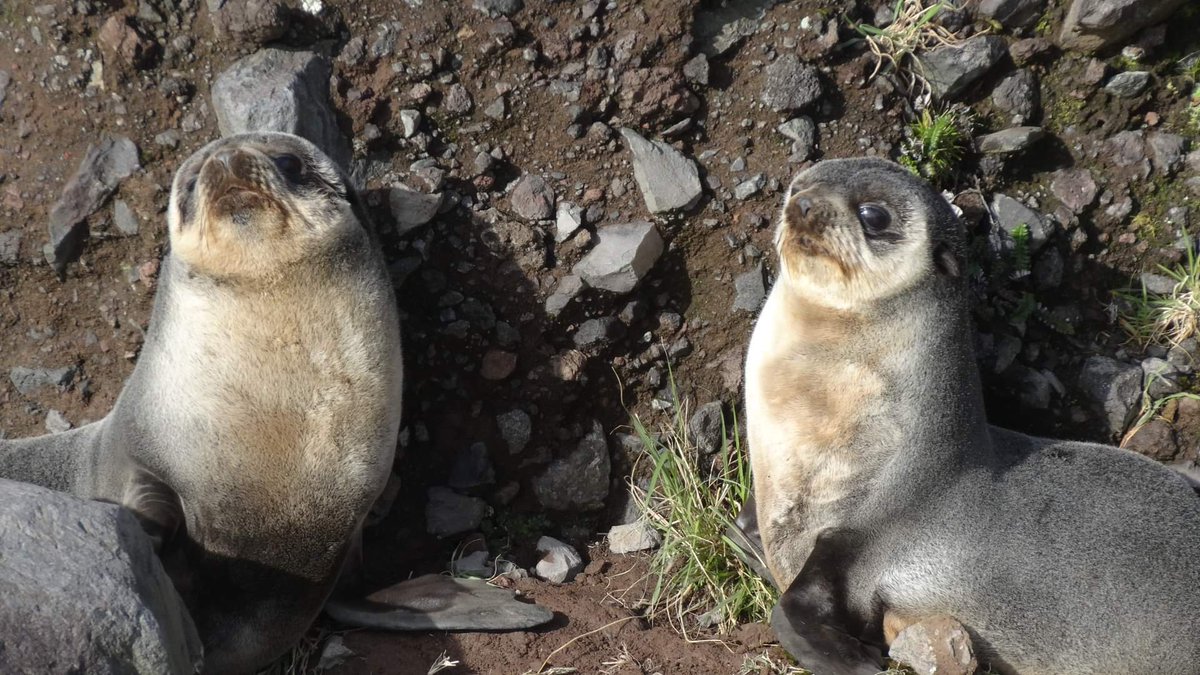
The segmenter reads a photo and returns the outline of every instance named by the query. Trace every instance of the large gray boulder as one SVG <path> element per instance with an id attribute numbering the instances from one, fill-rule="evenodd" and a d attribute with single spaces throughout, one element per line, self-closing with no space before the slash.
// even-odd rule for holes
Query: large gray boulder
<path id="1" fill-rule="evenodd" d="M 1059 45 L 1064 48 L 1087 52 L 1091 52 L 1119 45 L 1142 29 L 1165 20 L 1172 12 L 1185 4 L 1183 0 L 1072 0 L 1058 38 Z"/>
<path id="2" fill-rule="evenodd" d="M 24 483 L 0 480 L 0 673 L 78 672 L 93 675 L 140 673 L 196 673 L 202 662 L 202 649 L 194 625 L 136 517 L 121 507 L 77 498 Z"/>
<path id="3" fill-rule="evenodd" d="M 347 167 L 351 156 L 349 143 L 338 127 L 329 99 L 330 63 L 324 56 L 311 52 L 266 48 L 237 61 L 217 77 L 212 87 L 212 102 L 221 133 L 226 136 L 253 131 L 272 131 L 296 134 L 311 141 L 343 167 Z"/>

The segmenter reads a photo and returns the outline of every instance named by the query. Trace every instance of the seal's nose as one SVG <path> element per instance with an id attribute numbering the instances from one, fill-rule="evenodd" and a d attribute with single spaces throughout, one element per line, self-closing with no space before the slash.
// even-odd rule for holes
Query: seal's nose
<path id="1" fill-rule="evenodd" d="M 807 216 L 812 207 L 812 201 L 805 197 L 801 197 L 795 200 L 796 208 L 802 217 Z"/>
<path id="2" fill-rule="evenodd" d="M 234 160 L 239 153 L 234 148 L 225 148 L 217 150 L 211 157 L 211 160 L 220 163 L 226 170 L 232 170 L 233 166 Z"/>

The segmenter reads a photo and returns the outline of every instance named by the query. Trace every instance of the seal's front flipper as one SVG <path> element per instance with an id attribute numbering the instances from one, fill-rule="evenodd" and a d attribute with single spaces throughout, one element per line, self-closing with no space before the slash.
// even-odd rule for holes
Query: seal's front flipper
<path id="1" fill-rule="evenodd" d="M 544 607 L 520 601 L 513 592 L 495 587 L 482 580 L 458 579 L 440 575 L 428 575 L 400 583 L 373 593 L 363 600 L 331 599 L 325 606 L 326 613 L 336 621 L 359 627 L 404 631 L 502 631 L 525 630 L 544 624 L 553 618 L 553 613 Z"/>
<path id="2" fill-rule="evenodd" d="M 29 483 L 54 490 L 71 493 L 84 498 L 92 498 L 91 485 L 80 484 L 90 478 L 94 468 L 96 447 L 102 430 L 103 421 L 64 432 L 23 439 L 0 440 L 0 478 Z"/>
<path id="3" fill-rule="evenodd" d="M 756 504 L 752 493 L 746 500 L 733 523 L 725 531 L 725 536 L 735 545 L 734 554 L 766 581 L 774 586 L 778 587 L 765 563 L 765 556 L 758 524 Z"/>
<path id="4" fill-rule="evenodd" d="M 863 642 L 854 636 L 864 634 L 867 624 L 867 617 L 856 617 L 848 604 L 846 577 L 853 568 L 857 545 L 854 535 L 842 531 L 826 530 L 821 533 L 803 569 L 782 596 L 772 613 L 771 626 L 777 639 L 802 667 L 818 675 L 875 675 L 881 671 L 882 655 L 880 650 Z"/>

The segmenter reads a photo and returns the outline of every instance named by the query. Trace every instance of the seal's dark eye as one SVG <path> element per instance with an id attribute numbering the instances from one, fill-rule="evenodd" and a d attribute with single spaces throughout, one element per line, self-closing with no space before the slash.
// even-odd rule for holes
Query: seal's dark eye
<path id="1" fill-rule="evenodd" d="M 185 193 L 189 194 L 193 193 L 197 182 L 197 178 L 193 177 L 187 182 L 185 189 Z"/>
<path id="2" fill-rule="evenodd" d="M 303 163 L 297 156 L 290 154 L 284 154 L 273 157 L 274 164 L 283 176 L 289 180 L 296 181 L 300 179 L 303 168 Z"/>
<path id="3" fill-rule="evenodd" d="M 885 231 L 891 223 L 891 217 L 887 210 L 877 205 L 871 204 L 863 204 L 858 207 L 858 217 L 865 233 L 869 236 L 878 235 Z"/>

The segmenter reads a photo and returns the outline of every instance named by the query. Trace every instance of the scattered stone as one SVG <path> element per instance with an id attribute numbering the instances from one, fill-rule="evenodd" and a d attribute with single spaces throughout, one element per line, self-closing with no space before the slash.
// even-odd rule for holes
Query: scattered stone
<path id="1" fill-rule="evenodd" d="M 689 440 L 703 454 L 712 454 L 721 449 L 724 439 L 724 405 L 719 401 L 713 401 L 702 406 L 693 414 L 688 423 Z"/>
<path id="2" fill-rule="evenodd" d="M 1163 358 L 1149 357 L 1140 362 L 1144 377 L 1143 386 L 1151 399 L 1157 400 L 1178 392 L 1183 388 L 1179 380 L 1181 373 L 1173 364 Z"/>
<path id="3" fill-rule="evenodd" d="M 532 421 L 530 417 L 525 411 L 518 409 L 498 415 L 496 419 L 502 438 L 507 445 L 509 452 L 514 455 L 521 453 L 527 445 L 531 437 L 532 429 Z"/>
<path id="4" fill-rule="evenodd" d="M 1062 282 L 1064 270 L 1064 262 L 1062 254 L 1055 247 L 1051 246 L 1038 255 L 1033 264 L 1032 274 L 1035 285 L 1040 289 L 1045 290 L 1057 288 Z"/>
<path id="5" fill-rule="evenodd" d="M 1016 124 L 1023 124 L 1035 120 L 1040 114 L 1040 91 L 1038 79 L 1033 70 L 1025 68 L 1015 71 L 1002 79 L 993 90 L 991 100 L 996 108 L 1012 116 Z"/>
<path id="6" fill-rule="evenodd" d="M 115 200 L 113 204 L 113 222 L 119 232 L 126 236 L 132 236 L 138 234 L 139 228 L 139 222 L 132 210 L 124 200 Z"/>
<path id="7" fill-rule="evenodd" d="M 282 37 L 286 32 L 288 21 L 283 0 L 208 0 L 210 20 L 218 37 L 252 45 L 262 45 Z"/>
<path id="8" fill-rule="evenodd" d="M 1150 73 L 1146 71 L 1126 71 L 1114 75 L 1104 87 L 1105 91 L 1112 95 L 1123 98 L 1133 98 L 1142 93 L 1148 85 L 1150 80 Z"/>
<path id="9" fill-rule="evenodd" d="M 475 9 L 484 13 L 491 17 L 500 16 L 511 17 L 523 8 L 523 0 L 474 0 L 473 5 Z"/>
<path id="10" fill-rule="evenodd" d="M 765 271 L 764 265 L 760 262 L 755 268 L 737 276 L 734 281 L 735 291 L 735 296 L 733 310 L 752 313 L 757 312 L 766 298 Z"/>
<path id="11" fill-rule="evenodd" d="M 947 616 L 937 616 L 908 626 L 897 635 L 889 649 L 889 658 L 908 666 L 919 675 L 971 675 L 976 672 L 978 664 L 973 652 L 972 641 L 966 629 L 954 619 Z"/>
<path id="12" fill-rule="evenodd" d="M 427 492 L 428 500 L 425 512 L 428 533 L 438 537 L 445 537 L 477 529 L 487 514 L 488 508 L 484 501 L 477 498 L 461 495 L 445 487 L 432 487 Z"/>
<path id="13" fill-rule="evenodd" d="M 661 535 L 652 527 L 644 521 L 638 520 L 631 523 L 613 526 L 608 533 L 609 549 L 614 554 L 625 554 L 657 548 L 661 543 Z"/>
<path id="14" fill-rule="evenodd" d="M 109 17 L 102 26 L 97 36 L 97 43 L 108 60 L 117 59 L 137 69 L 151 68 L 156 63 L 161 51 L 158 44 L 151 38 L 143 33 L 125 16 L 114 14 Z"/>
<path id="15" fill-rule="evenodd" d="M 683 75 L 688 81 L 701 86 L 707 86 L 709 81 L 709 65 L 707 57 L 703 52 L 695 56 L 686 63 L 683 67 Z"/>
<path id="16" fill-rule="evenodd" d="M 316 673 L 325 673 L 338 670 L 357 655 L 346 646 L 341 635 L 334 635 L 328 639 L 322 649 L 316 668 Z"/>
<path id="17" fill-rule="evenodd" d="M 1080 214 L 1094 203 L 1097 195 L 1097 187 L 1090 170 L 1083 168 L 1060 170 L 1054 174 L 1051 184 L 1051 191 L 1058 200 L 1074 214 Z"/>
<path id="18" fill-rule="evenodd" d="M 154 138 L 155 144 L 166 148 L 174 149 L 179 146 L 181 139 L 181 133 L 177 130 L 172 129 L 157 134 Z"/>
<path id="19" fill-rule="evenodd" d="M 51 409 L 48 412 L 45 421 L 45 427 L 48 432 L 52 434 L 58 433 L 62 433 L 71 429 L 72 425 L 66 418 L 61 411 Z"/>
<path id="20" fill-rule="evenodd" d="M 1048 240 L 1051 230 L 1044 217 L 1015 199 L 1001 193 L 996 193 L 993 200 L 992 208 L 1001 229 L 1010 236 L 1015 229 L 1022 225 L 1027 225 L 1029 232 L 1029 247 L 1031 253 L 1035 253 L 1041 249 Z"/>
<path id="21" fill-rule="evenodd" d="M 1023 126 L 1006 129 L 985 135 L 976 140 L 981 151 L 988 154 L 1010 154 L 1023 151 L 1045 136 L 1044 128 L 1035 126 Z"/>
<path id="22" fill-rule="evenodd" d="M 0 232 L 0 265 L 14 266 L 18 263 L 20 250 L 20 246 L 22 239 L 22 233 L 19 229 Z"/>
<path id="23" fill-rule="evenodd" d="M 556 584 L 567 582 L 573 579 L 584 567 L 582 559 L 576 550 L 570 545 L 548 536 L 541 536 L 536 545 L 537 551 L 541 556 L 533 571 L 537 577 Z"/>
<path id="24" fill-rule="evenodd" d="M 634 222 L 625 224 L 610 225 L 598 229 L 596 233 L 597 245 L 573 268 L 573 273 L 581 277 L 588 286 L 618 293 L 626 293 L 632 290 L 654 265 L 664 250 L 664 243 L 655 226 L 647 222 Z"/>
<path id="25" fill-rule="evenodd" d="M 789 120 L 778 126 L 777 131 L 792 141 L 792 156 L 788 159 L 798 163 L 810 159 L 815 149 L 816 143 L 816 126 L 812 120 L 804 115 Z"/>
<path id="26" fill-rule="evenodd" d="M 694 161 L 684 156 L 667 143 L 647 140 L 631 129 L 622 128 L 621 133 L 631 153 L 635 179 L 643 195 L 647 209 L 652 213 L 663 213 L 676 210 L 688 210 L 698 202 L 702 194 L 698 170 Z"/>
<path id="27" fill-rule="evenodd" d="M 1049 408 L 1053 392 L 1053 388 L 1047 377 L 1040 371 L 1019 365 L 1014 365 L 1006 371 L 1005 376 L 1013 382 L 1019 400 L 1023 406 L 1036 410 L 1045 410 Z"/>
<path id="28" fill-rule="evenodd" d="M 493 349 L 486 352 L 482 360 L 480 372 L 484 379 L 496 381 L 506 379 L 515 371 L 517 362 L 517 354 L 500 350 Z"/>
<path id="29" fill-rule="evenodd" d="M 562 243 L 570 239 L 583 224 L 584 213 L 582 208 L 569 202 L 559 202 L 557 209 L 555 239 L 556 243 Z"/>
<path id="30" fill-rule="evenodd" d="M 503 96 L 499 96 L 491 103 L 485 107 L 483 112 L 485 116 L 498 121 L 503 120 L 508 114 L 507 102 Z"/>
<path id="31" fill-rule="evenodd" d="M 756 32 L 767 10 L 779 2 L 779 0 L 739 0 L 738 2 L 707 6 L 696 13 L 693 30 L 701 51 L 711 57 L 726 53 L 744 39 Z"/>
<path id="32" fill-rule="evenodd" d="M 621 338 L 625 332 L 625 326 L 617 317 L 605 316 L 587 320 L 579 326 L 575 333 L 573 340 L 576 347 L 581 349 L 592 348 L 605 348 L 612 342 Z"/>
<path id="33" fill-rule="evenodd" d="M 765 80 L 761 97 L 762 102 L 775 112 L 795 111 L 805 109 L 820 99 L 823 93 L 822 86 L 817 68 L 811 65 L 802 63 L 796 54 L 789 52 L 781 55 L 766 68 Z"/>
<path id="34" fill-rule="evenodd" d="M 407 139 L 415 136 L 419 129 L 422 119 L 421 112 L 411 109 L 405 109 L 398 112 L 402 127 L 402 136 Z"/>
<path id="35" fill-rule="evenodd" d="M 76 171 L 66 184 L 62 196 L 51 208 L 49 219 L 49 230 L 55 268 L 61 274 L 68 263 L 76 259 L 81 252 L 87 232 L 85 225 L 86 218 L 100 208 L 121 182 L 140 168 L 137 146 L 130 139 L 120 136 L 105 136 L 98 144 L 90 146 Z"/>
<path id="36" fill-rule="evenodd" d="M 517 181 L 512 191 L 510 202 L 513 211 L 523 219 L 532 221 L 549 219 L 554 213 L 555 197 L 552 187 L 540 176 L 535 174 L 526 174 Z"/>
<path id="37" fill-rule="evenodd" d="M 932 50 L 921 58 L 925 75 L 937 99 L 952 99 L 964 92 L 967 87 L 990 70 L 1008 54 L 1005 39 L 999 36 L 987 35 L 970 38 L 959 44 L 942 46 Z"/>
<path id="38" fill-rule="evenodd" d="M 1084 363 L 1078 381 L 1079 386 L 1087 398 L 1099 407 L 1107 431 L 1111 437 L 1122 433 L 1132 418 L 1141 395 L 1143 373 L 1140 367 L 1123 363 L 1107 357 L 1097 355 L 1088 358 Z"/>
<path id="39" fill-rule="evenodd" d="M 766 178 L 765 174 L 757 174 L 740 183 L 734 187 L 734 196 L 739 200 L 744 200 L 748 199 L 761 191 L 766 184 Z"/>
<path id="40" fill-rule="evenodd" d="M 0 110 L 2 110 L 4 102 L 6 98 L 8 85 L 11 81 L 11 75 L 6 71 L 0 69 Z"/>
<path id="41" fill-rule="evenodd" d="M 1165 132 L 1155 131 L 1148 134 L 1146 142 L 1153 168 L 1158 172 L 1164 175 L 1171 175 L 1179 168 L 1187 148 L 1187 139 L 1181 135 Z"/>
<path id="42" fill-rule="evenodd" d="M 152 543 L 131 511 L 113 505 L 74 497 L 27 484 L 0 480 L 0 588 L 5 589 L 0 608 L 0 636 L 4 636 L 3 670 L 15 673 L 53 672 L 107 673 L 196 673 L 202 662 L 202 647 L 191 618 L 155 554 Z"/>
<path id="43" fill-rule="evenodd" d="M 1062 48 L 1088 52 L 1099 51 L 1107 47 L 1119 45 L 1126 39 L 1142 29 L 1163 21 L 1176 9 L 1184 4 L 1184 0 L 1072 0 L 1058 37 L 1058 43 Z"/>
<path id="44" fill-rule="evenodd" d="M 221 133 L 226 136 L 255 131 L 270 131 L 290 133 L 301 136 L 312 142 L 342 167 L 348 167 L 351 154 L 350 144 L 340 130 L 328 96 L 332 65 L 325 57 L 313 52 L 266 48 L 237 61 L 217 77 L 212 87 L 211 99 Z"/>
<path id="45" fill-rule="evenodd" d="M 1015 64 L 1023 67 L 1031 64 L 1050 53 L 1054 48 L 1053 42 L 1043 37 L 1034 37 L 1016 40 L 1009 45 L 1010 54 Z"/>
<path id="46" fill-rule="evenodd" d="M 635 121 L 658 128 L 669 124 L 700 109 L 700 99 L 688 88 L 682 73 L 678 68 L 654 67 L 630 69 L 621 75 L 617 89 L 617 96 L 620 109 L 629 113 Z"/>
<path id="47" fill-rule="evenodd" d="M 1159 461 L 1168 461 L 1174 458 L 1178 450 L 1178 440 L 1172 425 L 1165 420 L 1156 418 L 1141 426 L 1128 440 L 1122 447 Z"/>
<path id="48" fill-rule="evenodd" d="M 452 115 L 464 115 L 470 112 L 473 106 L 473 100 L 468 90 L 460 83 L 456 83 L 450 87 L 446 93 L 442 102 L 442 108 L 448 113 Z"/>
<path id="49" fill-rule="evenodd" d="M 449 476 L 448 483 L 452 488 L 460 490 L 468 490 L 481 486 L 493 484 L 495 480 L 495 473 L 486 444 L 477 442 L 457 454 Z"/>
<path id="50" fill-rule="evenodd" d="M 388 199 L 390 211 L 395 221 L 397 234 L 404 235 L 419 227 L 428 223 L 436 216 L 443 203 L 443 197 L 441 193 L 427 194 L 416 191 L 403 184 L 399 184 L 388 190 Z"/>
<path id="51" fill-rule="evenodd" d="M 546 508 L 564 511 L 595 510 L 603 507 L 604 501 L 608 494 L 611 465 L 607 440 L 599 422 L 593 422 L 592 430 L 580 442 L 575 450 L 555 461 L 541 474 L 531 481 L 533 491 L 539 502 Z"/>
<path id="52" fill-rule="evenodd" d="M 18 366 L 11 369 L 10 374 L 10 380 L 19 393 L 26 396 L 32 396 L 40 389 L 46 387 L 65 389 L 72 385 L 76 376 L 76 370 L 72 367 L 67 367 L 55 369 L 39 368 L 27 368 Z"/>
<path id="53" fill-rule="evenodd" d="M 548 314 L 555 315 L 560 312 L 585 289 L 586 285 L 580 277 L 574 274 L 570 274 L 561 279 L 553 294 L 547 298 L 544 307 Z"/>
<path id="54" fill-rule="evenodd" d="M 977 11 L 980 16 L 995 20 L 1007 29 L 1028 28 L 1034 25 L 1042 14 L 1044 8 L 1045 0 L 980 0 Z"/>

